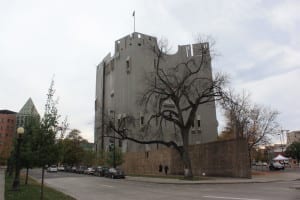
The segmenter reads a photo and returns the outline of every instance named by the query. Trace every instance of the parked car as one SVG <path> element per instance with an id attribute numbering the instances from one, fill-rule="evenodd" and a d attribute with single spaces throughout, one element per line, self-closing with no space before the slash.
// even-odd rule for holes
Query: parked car
<path id="1" fill-rule="evenodd" d="M 58 170 L 56 165 L 51 165 L 51 166 L 47 168 L 47 172 L 57 172 Z"/>
<path id="2" fill-rule="evenodd" d="M 65 171 L 65 167 L 63 166 L 59 166 L 57 167 L 58 171 Z"/>
<path id="3" fill-rule="evenodd" d="M 77 170 L 76 166 L 74 166 L 71 168 L 71 172 L 76 173 L 76 169 Z"/>
<path id="4" fill-rule="evenodd" d="M 88 168 L 84 170 L 84 174 L 90 175 L 94 175 L 95 169 L 91 167 Z"/>
<path id="5" fill-rule="evenodd" d="M 285 169 L 284 165 L 281 164 L 277 162 L 274 162 L 270 164 L 269 169 L 272 170 L 284 170 Z"/>
<path id="6" fill-rule="evenodd" d="M 95 171 L 94 175 L 98 176 L 102 176 L 102 177 L 107 175 L 108 173 L 109 168 L 104 166 L 103 167 L 99 166 L 95 169 Z"/>
<path id="7" fill-rule="evenodd" d="M 84 172 L 87 168 L 84 166 L 80 166 L 76 168 L 76 173 L 83 174 Z"/>
<path id="8" fill-rule="evenodd" d="M 125 174 L 124 173 L 121 169 L 117 168 L 109 168 L 108 173 L 107 172 L 106 177 L 109 177 L 113 179 L 116 178 L 125 178 Z"/>
<path id="9" fill-rule="evenodd" d="M 65 166 L 65 171 L 68 172 L 72 172 L 72 166 Z"/>

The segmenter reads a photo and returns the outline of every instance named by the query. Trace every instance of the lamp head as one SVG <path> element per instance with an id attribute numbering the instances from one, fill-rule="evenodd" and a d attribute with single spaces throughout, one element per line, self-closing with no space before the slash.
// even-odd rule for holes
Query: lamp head
<path id="1" fill-rule="evenodd" d="M 19 127 L 18 129 L 17 127 L 17 134 L 20 136 L 24 134 L 24 128 L 23 127 Z"/>

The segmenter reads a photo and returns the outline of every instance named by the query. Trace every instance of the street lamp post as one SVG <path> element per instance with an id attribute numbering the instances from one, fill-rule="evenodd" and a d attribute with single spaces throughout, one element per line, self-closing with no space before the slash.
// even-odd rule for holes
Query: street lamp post
<path id="1" fill-rule="evenodd" d="M 24 133 L 24 129 L 23 127 L 19 127 L 17 130 L 17 144 L 15 158 L 16 159 L 15 162 L 16 167 L 15 176 L 12 187 L 13 190 L 17 190 L 19 189 L 20 181 L 20 157 L 19 159 L 20 155 L 20 148 L 22 140 L 22 136 Z"/>
<path id="2" fill-rule="evenodd" d="M 115 152 L 116 154 L 115 149 L 115 131 L 113 130 L 114 131 L 113 142 L 113 167 L 116 168 L 116 157 Z M 113 115 L 113 125 L 115 126 L 115 111 L 112 110 L 110 111 Z M 117 127 L 113 127 L 115 128 Z"/>

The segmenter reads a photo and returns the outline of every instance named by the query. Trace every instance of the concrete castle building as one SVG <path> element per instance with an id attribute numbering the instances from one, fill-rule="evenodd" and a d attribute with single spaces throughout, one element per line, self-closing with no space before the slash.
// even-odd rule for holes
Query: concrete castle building
<path id="1" fill-rule="evenodd" d="M 104 125 L 107 117 L 113 119 L 116 123 L 121 119 L 127 116 L 132 116 L 134 119 L 134 124 L 131 128 L 133 134 L 137 136 L 142 132 L 142 128 L 146 120 L 149 119 L 149 113 L 145 113 L 141 107 L 137 103 L 138 95 L 145 90 L 146 85 L 145 76 L 150 72 L 155 70 L 156 58 L 151 48 L 158 48 L 157 40 L 155 37 L 135 32 L 120 39 L 115 42 L 115 50 L 114 55 L 108 54 L 97 67 L 96 84 L 95 115 L 94 139 L 97 150 L 106 150 L 110 142 L 109 138 L 104 137 L 108 130 Z M 217 137 L 217 124 L 215 102 L 204 104 L 199 106 L 193 128 L 190 130 L 190 139 L 189 144 L 197 144 L 215 141 Z M 175 65 L 199 55 L 199 48 L 209 48 L 207 43 L 198 43 L 198 44 L 178 46 L 178 52 L 172 55 L 167 55 L 162 62 L 166 65 Z M 128 141 L 115 141 L 122 148 L 123 152 L 136 152 L 147 151 L 161 147 L 158 145 L 141 145 Z M 162 136 L 165 141 L 171 140 L 181 140 L 176 138 L 176 133 L 174 133 L 174 125 L 166 124 L 167 128 L 164 132 Z M 208 69 L 207 76 L 210 80 L 212 76 L 210 60 L 207 64 Z"/>

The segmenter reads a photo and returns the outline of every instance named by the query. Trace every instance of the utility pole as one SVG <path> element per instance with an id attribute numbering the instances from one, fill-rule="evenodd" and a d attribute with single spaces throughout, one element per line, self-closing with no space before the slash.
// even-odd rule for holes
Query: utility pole
<path id="1" fill-rule="evenodd" d="M 281 149 L 283 154 L 283 149 L 284 149 L 283 145 L 284 139 L 284 133 L 286 133 L 286 135 L 289 131 L 290 130 L 285 130 L 281 129 L 279 135 L 280 135 Z"/>

